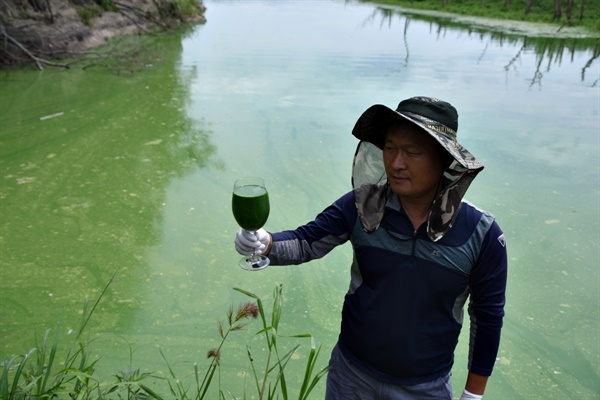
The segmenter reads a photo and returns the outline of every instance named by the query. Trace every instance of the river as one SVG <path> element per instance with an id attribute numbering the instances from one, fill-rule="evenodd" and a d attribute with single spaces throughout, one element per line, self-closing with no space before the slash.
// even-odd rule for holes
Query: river
<path id="1" fill-rule="evenodd" d="M 600 104 L 598 39 L 540 38 L 380 8 L 375 5 L 342 0 L 230 1 L 205 0 L 207 22 L 179 34 L 135 39 L 144 52 L 144 63 L 132 73 L 100 65 L 85 68 L 11 71 L 0 76 L 0 358 L 26 353 L 49 327 L 54 332 L 61 318 L 61 344 L 73 343 L 86 298 L 90 308 L 116 272 L 84 332 L 92 353 L 101 357 L 96 370 L 100 377 L 131 366 L 164 377 L 170 375 L 161 350 L 178 377 L 191 382 L 195 362 L 202 372 L 208 366 L 207 351 L 219 345 L 218 320 L 225 322 L 227 309 L 249 300 L 235 286 L 259 295 L 269 310 L 274 287 L 282 285 L 284 305 L 279 335 L 282 347 L 301 346 L 289 364 L 288 386 L 294 394 L 308 354 L 309 339 L 287 337 L 309 332 L 322 350 L 316 366 L 324 367 L 338 334 L 341 305 L 348 287 L 351 247 L 340 246 L 325 258 L 299 267 L 270 267 L 258 273 L 240 270 L 232 240 L 237 229 L 230 207 L 233 182 L 242 175 L 263 176 L 270 194 L 271 213 L 265 229 L 275 231 L 301 226 L 350 188 L 350 173 L 356 143 L 350 132 L 360 113 L 376 102 L 395 107 L 400 99 L 420 94 L 449 100 L 459 109 L 459 139 L 485 166 L 465 197 L 494 214 L 506 235 L 509 258 L 509 276 L 505 322 L 499 356 L 486 393 L 486 399 L 598 399 L 600 395 L 600 255 Z M 252 321 L 247 329 L 233 333 L 222 350 L 221 383 L 237 396 L 253 393 L 246 345 L 261 353 L 260 323 Z M 457 349 L 453 377 L 455 396 L 460 394 L 466 375 L 468 337 L 464 329 Z M 320 382 L 311 398 L 323 398 L 324 382 Z M 165 389 L 164 381 L 156 377 L 154 384 Z"/>

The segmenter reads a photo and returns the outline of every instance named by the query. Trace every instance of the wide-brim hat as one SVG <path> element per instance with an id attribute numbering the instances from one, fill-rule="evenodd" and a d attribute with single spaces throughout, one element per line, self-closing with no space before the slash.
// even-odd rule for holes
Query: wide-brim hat
<path id="1" fill-rule="evenodd" d="M 372 143 L 382 150 L 384 146 L 387 132 L 393 120 L 398 119 L 409 121 L 421 128 L 432 137 L 465 168 L 471 170 L 479 170 L 483 168 L 480 162 L 464 147 L 457 140 L 458 118 L 457 110 L 449 103 L 432 97 L 413 97 L 400 102 L 396 110 L 380 104 L 369 107 L 358 119 L 351 133 L 358 139 Z"/>

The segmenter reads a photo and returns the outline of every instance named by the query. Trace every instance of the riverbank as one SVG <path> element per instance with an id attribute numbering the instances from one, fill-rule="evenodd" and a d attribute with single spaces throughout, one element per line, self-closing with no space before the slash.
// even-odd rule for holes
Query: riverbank
<path id="1" fill-rule="evenodd" d="M 459 24 L 512 34 L 537 37 L 572 38 L 600 38 L 600 0 L 591 0 L 586 8 L 582 18 L 578 16 L 569 18 L 566 14 L 559 18 L 553 18 L 551 11 L 540 6 L 533 7 L 527 14 L 525 10 L 525 5 L 514 2 L 510 3 L 510 9 L 503 6 L 501 2 L 485 2 L 485 0 L 469 0 L 453 2 L 449 1 L 445 4 L 441 1 L 384 0 L 373 1 L 369 0 L 365 2 L 378 4 L 381 8 L 399 10 L 406 14 L 412 14 L 446 19 Z"/>
<path id="2" fill-rule="evenodd" d="M 10 66 L 33 62 L 40 70 L 45 65 L 68 67 L 62 60 L 66 58 L 84 56 L 86 51 L 104 46 L 112 39 L 126 35 L 150 33 L 159 30 L 168 30 L 183 23 L 194 22 L 203 23 L 205 7 L 200 0 L 160 0 L 149 2 L 145 0 L 80 0 L 76 1 L 62 0 L 55 0 L 19 2 L 15 0 L 8 0 L 0 3 L 0 13 L 2 17 L 0 24 L 0 37 L 5 44 L 0 49 L 0 66 Z"/>
<path id="3" fill-rule="evenodd" d="M 565 38 L 589 38 L 600 37 L 600 34 L 596 34 L 582 27 L 568 26 L 558 30 L 556 25 L 547 23 L 522 21 L 471 16 L 463 15 L 440 11 L 417 9 L 408 8 L 400 6 L 386 5 L 382 5 L 383 8 L 398 10 L 406 14 L 412 14 L 422 16 L 428 16 L 436 18 L 442 18 L 458 24 L 488 30 L 510 34 L 532 37 Z"/>

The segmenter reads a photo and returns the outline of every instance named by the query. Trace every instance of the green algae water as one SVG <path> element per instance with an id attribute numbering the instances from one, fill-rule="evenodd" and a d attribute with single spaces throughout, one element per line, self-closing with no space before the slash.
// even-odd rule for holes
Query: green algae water
<path id="1" fill-rule="evenodd" d="M 237 223 L 243 228 L 247 230 L 254 231 L 259 229 L 264 225 L 268 218 L 269 212 L 269 202 L 267 190 L 261 186 L 248 185 L 235 188 L 232 197 L 232 211 Z"/>
<path id="2" fill-rule="evenodd" d="M 151 55 L 139 72 L 118 75 L 101 66 L 85 69 L 4 72 L 0 79 L 0 358 L 26 353 L 47 328 L 55 329 L 62 318 L 61 336 L 67 344 L 79 325 L 84 300 L 94 301 L 111 277 L 117 272 L 85 331 L 92 353 L 100 358 L 96 373 L 106 378 L 131 366 L 161 377 L 170 375 L 161 351 L 179 377 L 192 383 L 194 366 L 208 367 L 207 352 L 221 342 L 217 326 L 231 306 L 248 300 L 234 286 L 258 294 L 268 306 L 274 286 L 283 284 L 284 306 L 279 341 L 283 349 L 301 345 L 289 363 L 288 388 L 296 394 L 310 344 L 289 336 L 310 333 L 323 346 L 318 366 L 325 366 L 338 334 L 341 305 L 348 287 L 351 247 L 343 245 L 323 259 L 297 267 L 273 267 L 251 274 L 239 268 L 233 242 L 238 225 L 231 212 L 231 184 L 242 175 L 262 176 L 269 185 L 270 215 L 264 229 L 275 231 L 294 228 L 306 222 L 348 190 L 356 141 L 350 133 L 359 114 L 376 102 L 395 107 L 400 99 L 416 95 L 436 96 L 451 102 L 459 111 L 459 139 L 485 166 L 465 197 L 495 215 L 506 236 L 509 255 L 508 299 L 501 348 L 486 394 L 487 399 L 597 399 L 600 395 L 599 225 L 600 221 L 600 105 L 598 39 L 547 39 L 476 29 L 361 3 L 341 1 L 210 1 L 205 1 L 207 22 L 183 34 L 144 39 Z M 260 324 L 252 321 L 246 330 L 235 332 L 222 349 L 221 383 L 235 395 L 254 394 L 246 346 L 261 353 Z M 465 329 L 456 352 L 453 373 L 454 392 L 458 398 L 466 376 L 468 337 Z M 323 398 L 324 382 L 320 382 L 311 398 Z M 149 382 L 168 393 L 161 378 Z"/>

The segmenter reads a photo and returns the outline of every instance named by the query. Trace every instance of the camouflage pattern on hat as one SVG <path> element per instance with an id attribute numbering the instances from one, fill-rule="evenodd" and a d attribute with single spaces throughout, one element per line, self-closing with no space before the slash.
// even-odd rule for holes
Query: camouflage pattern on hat
<path id="1" fill-rule="evenodd" d="M 458 115 L 455 108 L 449 103 L 430 97 L 414 97 L 400 102 L 397 110 L 393 110 L 383 105 L 375 105 L 368 108 L 358 119 L 352 132 L 358 139 L 370 142 L 382 149 L 384 145 L 388 129 L 393 120 L 400 119 L 406 120 L 418 126 L 439 142 L 452 156 L 467 169 L 479 169 L 483 167 L 473 155 L 457 141 Z"/>
<path id="2" fill-rule="evenodd" d="M 431 206 L 427 220 L 427 234 L 433 242 L 440 240 L 449 229 L 453 226 L 461 206 L 463 198 L 469 186 L 481 169 L 474 170 L 465 168 L 455 160 L 444 172 L 442 184 L 442 190 L 439 191 Z"/>

